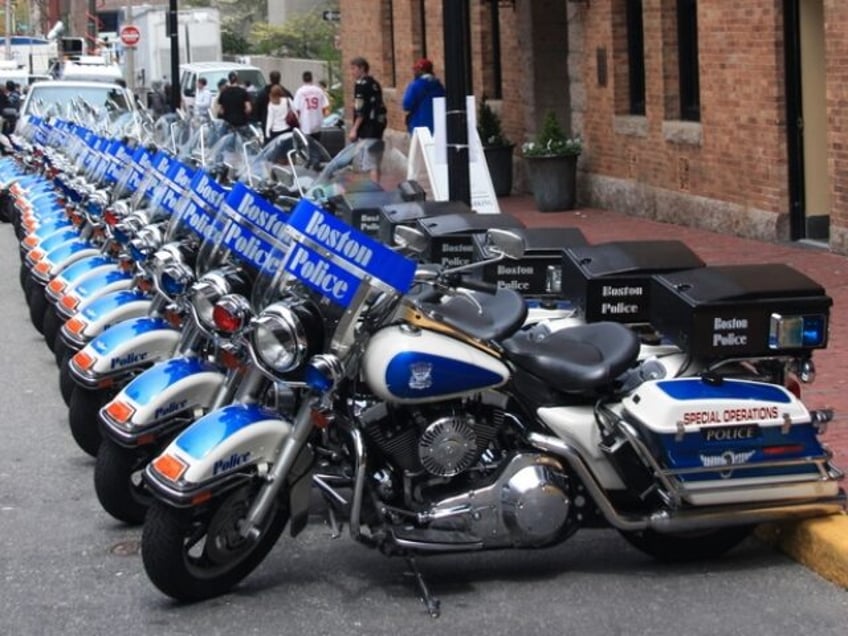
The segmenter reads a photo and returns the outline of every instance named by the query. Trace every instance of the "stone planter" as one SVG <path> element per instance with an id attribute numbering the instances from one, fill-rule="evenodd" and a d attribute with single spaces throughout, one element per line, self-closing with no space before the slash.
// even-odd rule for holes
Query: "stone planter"
<path id="1" fill-rule="evenodd" d="M 507 145 L 503 146 L 488 146 L 483 149 L 496 196 L 500 197 L 509 195 L 512 191 L 513 177 L 513 151 L 514 145 Z"/>
<path id="2" fill-rule="evenodd" d="M 576 202 L 576 182 L 577 156 L 572 154 L 567 156 L 539 156 L 525 157 L 527 165 L 530 188 L 534 196 L 538 211 L 557 211 L 574 209 Z"/>

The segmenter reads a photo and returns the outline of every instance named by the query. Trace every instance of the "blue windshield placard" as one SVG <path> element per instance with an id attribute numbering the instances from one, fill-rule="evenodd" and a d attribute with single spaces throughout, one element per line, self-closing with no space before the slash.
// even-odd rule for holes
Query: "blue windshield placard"
<path id="1" fill-rule="evenodd" d="M 194 174 L 194 170 L 181 162 L 174 160 L 169 167 L 163 183 L 164 192 L 162 193 L 161 205 L 168 213 L 173 214 L 181 203 L 189 199 L 186 194 Z"/>
<path id="2" fill-rule="evenodd" d="M 223 244 L 245 262 L 257 268 L 277 267 L 283 263 L 272 263 L 268 261 L 272 253 L 280 253 L 279 247 L 284 238 L 288 215 L 242 183 L 236 183 L 222 206 L 227 218 L 223 230 Z"/>
<path id="3" fill-rule="evenodd" d="M 302 199 L 295 207 L 290 217 L 290 227 L 332 254 L 335 262 L 343 265 L 359 279 L 369 276 L 380 281 L 400 293 L 406 293 L 411 287 L 416 267 L 415 262 L 391 250 L 381 243 L 351 227 L 310 201 Z M 294 255 L 287 260 L 293 263 Z M 303 271 L 302 263 L 299 271 Z"/>

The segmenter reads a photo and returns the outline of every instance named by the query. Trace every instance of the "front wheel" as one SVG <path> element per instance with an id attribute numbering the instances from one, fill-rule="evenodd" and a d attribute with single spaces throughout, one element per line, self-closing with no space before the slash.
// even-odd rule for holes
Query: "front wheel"
<path id="1" fill-rule="evenodd" d="M 108 390 L 97 390 L 93 391 L 77 386 L 71 393 L 69 408 L 69 425 L 74 440 L 81 449 L 93 457 L 97 455 L 102 438 L 100 431 L 99 418 L 99 410 L 113 397 L 114 393 Z"/>
<path id="2" fill-rule="evenodd" d="M 104 510 L 115 518 L 126 523 L 135 525 L 143 523 L 147 509 L 152 501 L 152 497 L 143 484 L 142 471 L 153 456 L 151 448 L 132 449 L 121 447 L 109 438 L 104 437 L 97 453 L 94 474 L 95 491 L 99 501 Z"/>
<path id="3" fill-rule="evenodd" d="M 247 485 L 198 508 L 178 509 L 155 499 L 146 514 L 142 536 L 142 560 L 149 578 L 165 594 L 180 601 L 196 601 L 217 596 L 227 592 L 258 566 L 271 549 L 282 532 L 288 520 L 288 507 L 278 503 L 268 515 L 256 540 L 244 539 L 239 532 L 240 522 L 246 515 L 258 492 L 257 485 Z"/>
<path id="4" fill-rule="evenodd" d="M 621 532 L 624 538 L 634 547 L 660 561 L 667 562 L 688 562 L 712 559 L 720 556 L 736 546 L 749 536 L 753 526 L 734 526 L 704 531 L 673 534 L 661 533 L 651 529 L 632 532 Z"/>

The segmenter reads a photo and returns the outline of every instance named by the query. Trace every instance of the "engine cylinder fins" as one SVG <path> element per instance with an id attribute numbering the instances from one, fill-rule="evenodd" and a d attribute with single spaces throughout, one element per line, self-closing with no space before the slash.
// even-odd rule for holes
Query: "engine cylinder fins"
<path id="1" fill-rule="evenodd" d="M 572 503 L 565 477 L 554 472 L 550 467 L 538 465 L 523 467 L 512 475 L 502 493 L 502 508 L 504 521 L 513 539 L 517 544 L 527 546 L 540 546 L 555 541 L 567 525 Z"/>
<path id="2" fill-rule="evenodd" d="M 446 477 L 455 476 L 470 467 L 479 455 L 476 433 L 472 426 L 461 417 L 448 416 L 436 420 L 427 427 L 420 437 L 418 445 L 418 453 L 422 466 L 430 473 L 437 476 Z"/>

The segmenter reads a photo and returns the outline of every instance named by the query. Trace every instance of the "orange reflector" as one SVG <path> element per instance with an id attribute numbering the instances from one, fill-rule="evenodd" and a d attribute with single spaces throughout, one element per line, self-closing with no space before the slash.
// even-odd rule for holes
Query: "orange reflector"
<path id="1" fill-rule="evenodd" d="M 52 267 L 51 263 L 48 261 L 40 261 L 34 266 L 34 270 L 41 274 L 48 275 Z"/>
<path id="2" fill-rule="evenodd" d="M 96 362 L 96 358 L 87 353 L 85 350 L 81 350 L 73 356 L 72 361 L 77 367 L 83 370 L 87 370 L 91 368 L 94 364 Z"/>
<path id="3" fill-rule="evenodd" d="M 117 400 L 113 400 L 105 407 L 105 411 L 115 422 L 123 424 L 130 420 L 135 411 L 133 407 L 123 401 Z"/>
<path id="4" fill-rule="evenodd" d="M 212 498 L 212 494 L 211 491 L 204 491 L 194 496 L 191 501 L 192 505 L 198 505 L 204 503 Z"/>
<path id="5" fill-rule="evenodd" d="M 797 454 L 803 451 L 803 445 L 796 444 L 794 445 L 768 446 L 762 449 L 764 455 L 772 456 L 781 455 Z"/>
<path id="6" fill-rule="evenodd" d="M 79 304 L 79 299 L 74 296 L 70 295 L 66 295 L 61 298 L 60 303 L 66 308 L 70 310 L 74 310 Z"/>
<path id="7" fill-rule="evenodd" d="M 31 235 L 24 238 L 22 242 L 24 246 L 31 249 L 37 246 L 39 241 L 39 237 Z"/>
<path id="8" fill-rule="evenodd" d="M 232 352 L 225 349 L 220 349 L 217 355 L 217 359 L 225 368 L 232 369 L 237 369 L 241 367 L 242 362 L 240 358 Z"/>
<path id="9" fill-rule="evenodd" d="M 33 249 L 27 255 L 28 259 L 32 262 L 37 262 L 42 260 L 46 256 L 46 252 L 42 250 L 38 249 Z"/>
<path id="10" fill-rule="evenodd" d="M 174 482 L 180 478 L 187 468 L 187 465 L 181 460 L 171 455 L 166 454 L 158 457 L 152 462 L 152 467 L 163 476 Z"/>
<path id="11" fill-rule="evenodd" d="M 79 336 L 83 332 L 87 325 L 86 321 L 80 319 L 75 316 L 67 321 L 64 325 L 66 330 L 71 334 Z"/>
<path id="12" fill-rule="evenodd" d="M 58 294 L 67 286 L 65 282 L 58 278 L 54 278 L 48 285 L 48 289 L 56 294 Z"/>

